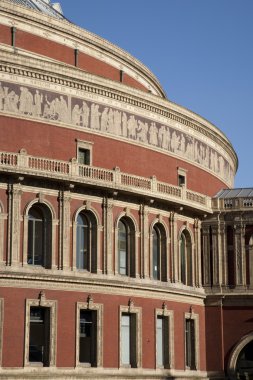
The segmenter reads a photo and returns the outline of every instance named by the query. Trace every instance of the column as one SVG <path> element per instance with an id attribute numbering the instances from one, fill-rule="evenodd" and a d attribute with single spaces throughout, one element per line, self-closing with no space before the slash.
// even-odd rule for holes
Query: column
<path id="1" fill-rule="evenodd" d="M 245 258 L 245 226 L 241 223 L 234 226 L 234 243 L 235 265 L 235 272 L 236 286 L 239 286 L 246 285 L 246 279 Z"/>
<path id="2" fill-rule="evenodd" d="M 141 236 L 141 253 L 140 258 L 141 256 L 140 269 L 140 274 L 141 278 L 148 278 L 149 276 L 149 235 L 148 216 L 149 212 L 148 211 L 148 206 L 141 204 L 140 207 L 140 216 Z"/>
<path id="3" fill-rule="evenodd" d="M 21 188 L 21 184 L 9 184 L 7 192 L 8 196 L 8 232 L 7 237 L 8 235 L 7 246 L 7 259 L 6 265 L 18 265 L 20 262 L 20 224 L 21 218 L 20 214 L 21 200 L 22 191 Z"/>
<path id="4" fill-rule="evenodd" d="M 105 197 L 103 200 L 103 213 L 104 235 L 104 262 L 103 269 L 104 273 L 108 274 L 112 274 L 113 272 L 113 200 L 114 199 Z"/>
<path id="5" fill-rule="evenodd" d="M 59 203 L 60 213 L 59 227 L 60 225 L 59 232 L 59 264 L 58 262 L 59 269 L 70 269 L 70 209 L 71 195 L 69 191 L 65 192 L 63 189 L 59 194 Z"/>

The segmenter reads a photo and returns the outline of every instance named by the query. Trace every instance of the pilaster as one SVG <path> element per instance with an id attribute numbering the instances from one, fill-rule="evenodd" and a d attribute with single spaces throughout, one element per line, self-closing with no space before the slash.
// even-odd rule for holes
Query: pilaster
<path id="1" fill-rule="evenodd" d="M 7 256 L 6 265 L 18 265 L 20 262 L 20 228 L 21 214 L 20 216 L 21 198 L 22 192 L 20 184 L 12 184 L 14 183 L 8 185 L 7 196 L 8 194 L 8 230 L 7 237 L 8 235 L 7 252 Z"/>

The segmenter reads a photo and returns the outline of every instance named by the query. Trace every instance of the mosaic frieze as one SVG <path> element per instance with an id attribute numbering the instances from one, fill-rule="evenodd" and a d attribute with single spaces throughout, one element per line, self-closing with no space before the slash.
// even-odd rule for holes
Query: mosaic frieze
<path id="1" fill-rule="evenodd" d="M 149 146 L 163 150 L 198 164 L 214 173 L 225 180 L 226 183 L 233 184 L 233 169 L 227 160 L 218 152 L 212 147 L 190 134 L 137 115 L 90 101 L 30 87 L 4 82 L 0 82 L 0 111 L 41 119 L 70 124 L 80 128 L 89 129 L 95 132 L 117 136 Z"/>

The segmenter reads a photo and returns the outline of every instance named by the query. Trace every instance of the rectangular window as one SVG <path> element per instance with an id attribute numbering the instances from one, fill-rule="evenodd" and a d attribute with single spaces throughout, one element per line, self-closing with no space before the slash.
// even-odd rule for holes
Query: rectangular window
<path id="1" fill-rule="evenodd" d="M 164 316 L 158 315 L 156 318 L 156 361 L 157 367 L 160 367 L 169 368 L 169 318 Z"/>
<path id="2" fill-rule="evenodd" d="M 79 148 L 78 151 L 78 163 L 81 164 L 86 165 L 90 165 L 91 163 L 90 150 L 88 149 Z"/>
<path id="3" fill-rule="evenodd" d="M 86 363 L 92 366 L 97 366 L 97 345 L 96 347 L 97 341 L 97 314 L 96 310 L 82 310 L 81 308 L 80 313 L 79 336 L 79 363 Z"/>
<path id="4" fill-rule="evenodd" d="M 196 370 L 196 358 L 195 337 L 195 320 L 193 319 L 186 319 L 185 322 L 185 353 L 186 367 L 192 370 Z"/>
<path id="5" fill-rule="evenodd" d="M 179 167 L 177 168 L 178 182 L 178 186 L 183 187 L 187 187 L 187 182 L 186 184 L 187 176 L 187 170 Z"/>
<path id="6" fill-rule="evenodd" d="M 50 346 L 50 308 L 46 307 L 30 307 L 30 321 L 29 344 L 29 363 L 41 363 L 45 366 L 49 366 Z"/>
<path id="7" fill-rule="evenodd" d="M 136 352 L 136 316 L 135 314 L 127 313 L 122 313 L 121 316 L 121 366 L 137 367 Z"/>

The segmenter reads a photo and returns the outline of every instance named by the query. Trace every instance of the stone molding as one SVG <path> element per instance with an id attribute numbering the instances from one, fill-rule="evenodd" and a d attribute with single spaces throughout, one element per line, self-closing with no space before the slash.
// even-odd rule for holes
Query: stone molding
<path id="1" fill-rule="evenodd" d="M 135 333 L 134 342 L 130 342 L 132 343 L 130 344 L 135 346 L 136 356 L 135 361 L 136 359 L 136 367 L 141 369 L 142 365 L 142 343 L 143 345 L 142 338 L 142 308 L 140 307 L 136 307 L 132 298 L 130 298 L 128 304 L 128 306 L 123 306 L 122 304 L 119 308 L 119 367 L 124 368 L 122 364 L 121 357 L 121 319 L 122 313 L 132 314 L 135 315 L 136 321 Z"/>
<path id="2" fill-rule="evenodd" d="M 1 2 L 0 10 L 3 14 L 1 22 L 39 36 L 79 50 L 119 69 L 123 69 L 128 74 L 138 81 L 152 90 L 158 96 L 166 97 L 165 93 L 157 79 L 151 71 L 141 62 L 122 49 L 106 40 L 71 23 L 51 17 L 49 17 L 41 12 L 37 13 L 30 9 L 22 7 L 15 3 L 15 5 L 5 0 Z M 36 29 L 33 27 L 36 22 Z M 54 31 L 52 34 L 52 27 Z M 24 22 L 25 15 L 25 24 Z"/>
<path id="3" fill-rule="evenodd" d="M 175 354 L 174 345 L 175 328 L 174 327 L 174 311 L 170 310 L 167 309 L 167 306 L 165 302 L 164 302 L 161 309 L 157 308 L 156 310 L 155 308 L 155 320 L 156 320 L 158 315 L 159 316 L 166 317 L 168 320 L 168 336 L 169 334 L 168 349 L 169 353 L 168 357 L 169 361 L 168 366 L 165 367 L 167 368 L 174 369 L 175 364 L 174 359 Z M 156 365 L 157 368 L 161 368 L 159 367 Z"/>
<path id="4" fill-rule="evenodd" d="M 25 330 L 25 338 L 24 361 L 24 367 L 30 366 L 28 367 L 34 367 L 29 361 L 29 346 L 30 324 L 30 308 L 34 306 L 39 308 L 39 306 L 44 307 L 50 308 L 50 343 L 49 366 L 52 367 L 56 367 L 56 356 L 57 334 L 57 301 L 51 300 L 47 300 L 45 294 L 42 290 L 39 294 L 38 299 L 26 299 L 26 307 Z"/>
<path id="5" fill-rule="evenodd" d="M 79 361 L 79 346 L 80 330 L 79 325 L 80 327 L 80 310 L 85 309 L 83 310 L 88 310 L 92 311 L 93 310 L 97 312 L 97 316 L 96 325 L 97 331 L 96 354 L 96 367 L 102 367 L 103 365 L 103 305 L 101 304 L 94 303 L 91 295 L 89 295 L 87 299 L 87 302 L 77 302 L 76 307 L 76 367 L 82 367 L 83 365 Z"/>
<path id="6" fill-rule="evenodd" d="M 194 288 L 186 286 L 182 286 L 182 284 L 166 283 L 159 283 L 149 280 L 129 278 L 123 279 L 117 276 L 105 278 L 107 276 L 90 274 L 88 275 L 79 273 L 74 276 L 68 272 L 51 271 L 45 270 L 36 271 L 36 270 L 28 272 L 24 270 L 20 271 L 15 270 L 13 272 L 0 269 L 0 283 L 1 287 L 17 287 L 27 289 L 40 289 L 62 291 L 85 292 L 97 294 L 142 297 L 148 299 L 162 299 L 165 301 L 177 302 L 196 305 L 203 306 L 206 295 L 203 288 Z"/>
<path id="7" fill-rule="evenodd" d="M 194 320 L 195 334 L 195 366 L 197 372 L 199 370 L 200 360 L 200 338 L 199 333 L 200 335 L 199 326 L 199 315 L 195 313 L 191 305 L 188 313 L 185 313 L 185 322 L 187 318 L 188 319 Z M 192 370 L 189 371 L 192 372 Z M 186 347 L 185 348 L 186 350 Z"/>

